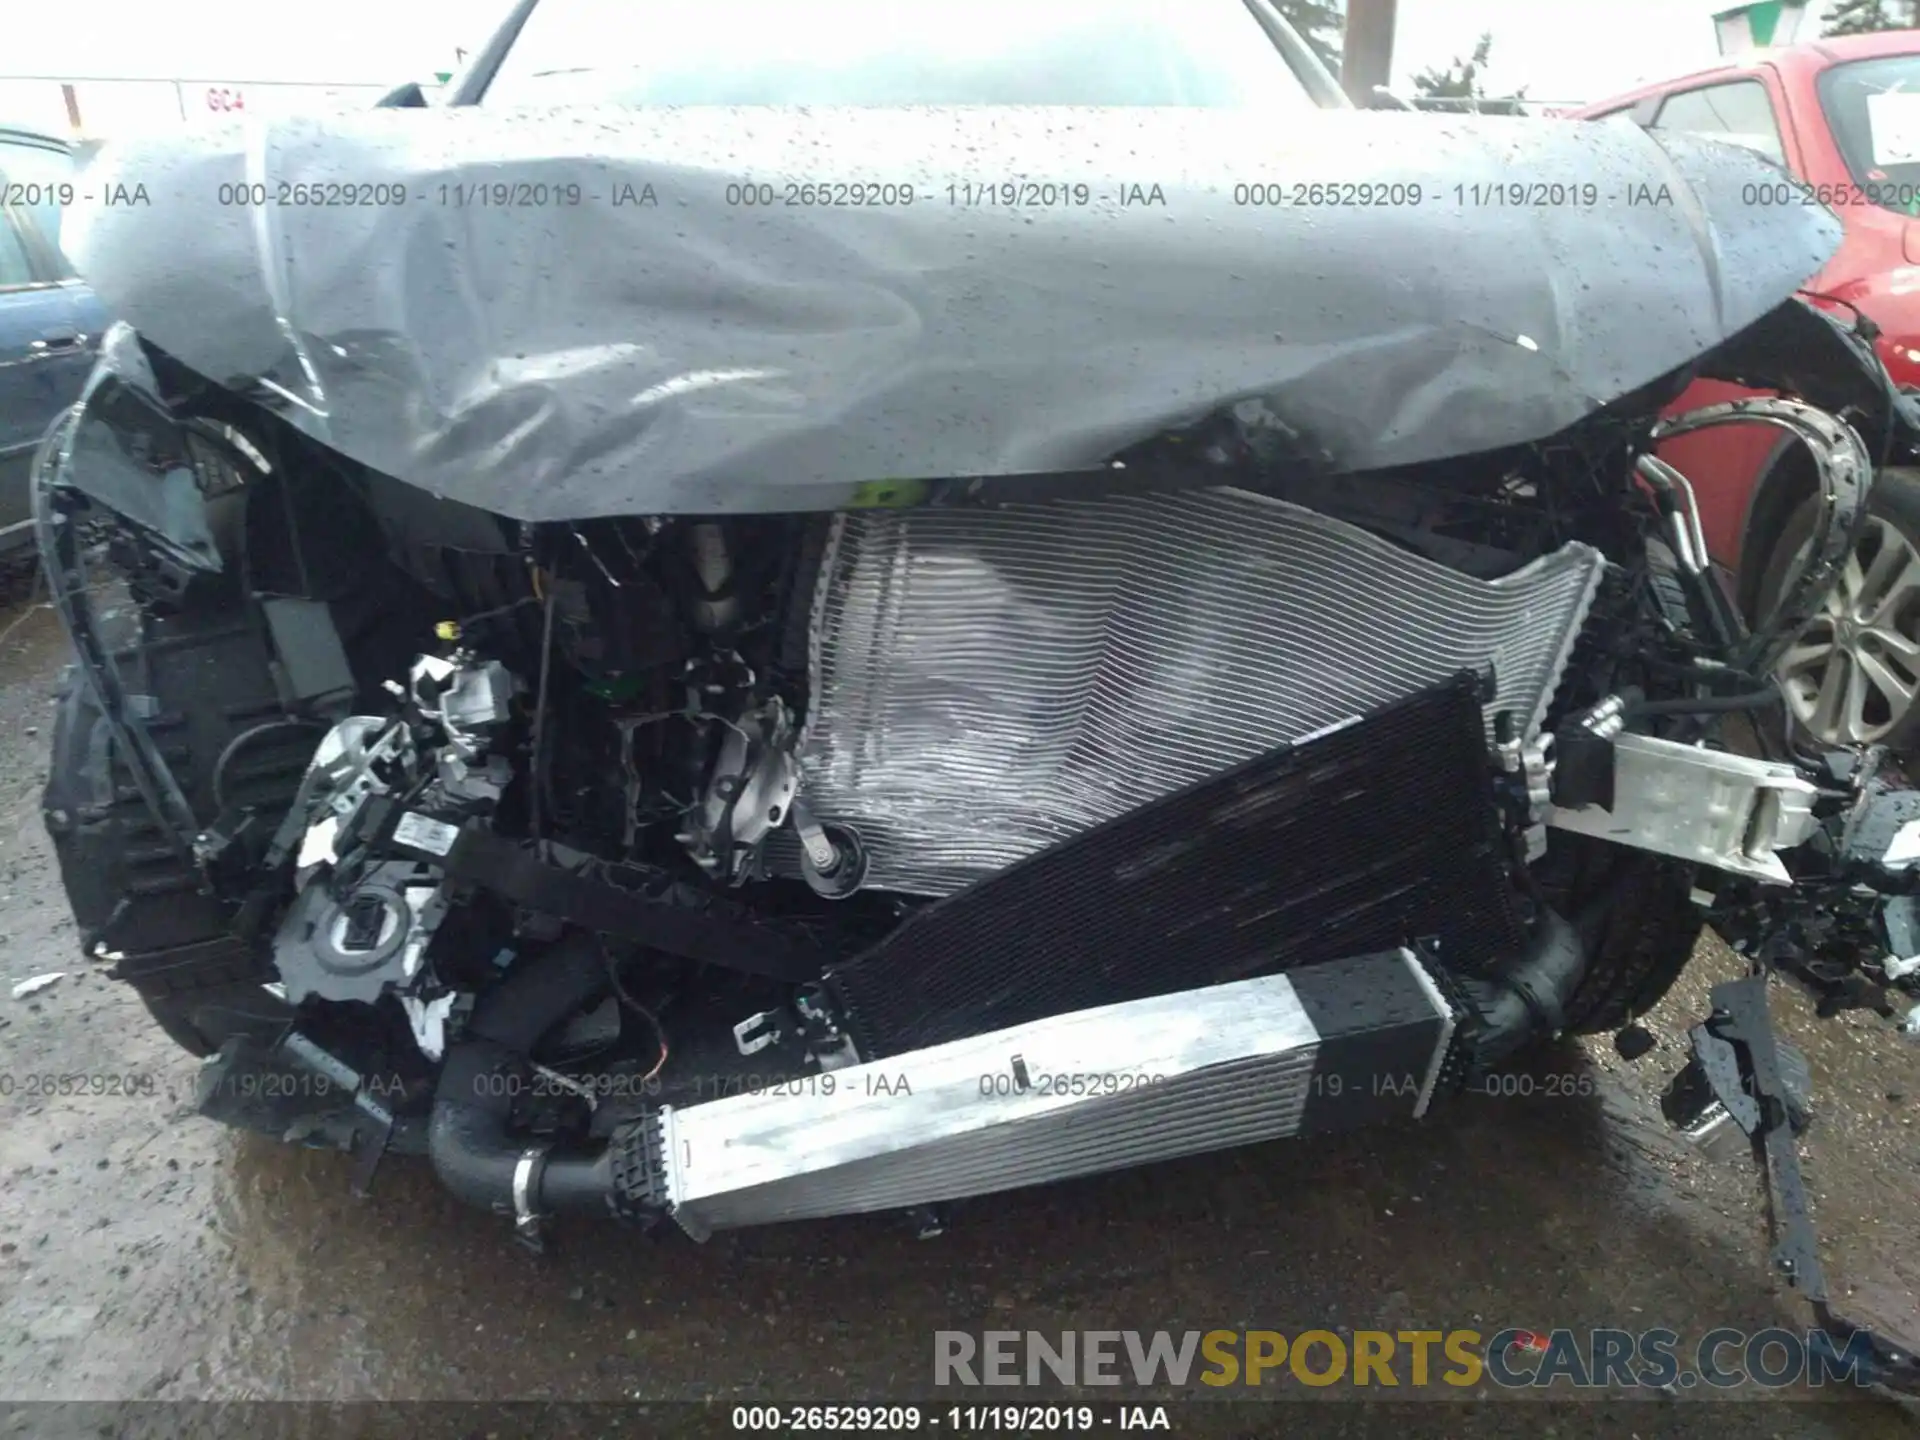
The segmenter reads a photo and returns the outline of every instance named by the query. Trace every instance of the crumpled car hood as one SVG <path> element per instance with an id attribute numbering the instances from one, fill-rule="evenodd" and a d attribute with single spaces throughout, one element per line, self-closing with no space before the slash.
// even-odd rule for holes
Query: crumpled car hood
<path id="1" fill-rule="evenodd" d="M 69 244 L 99 295 L 148 341 L 209 378 L 262 396 L 314 438 L 403 481 L 520 519 L 821 509 L 873 502 L 876 482 L 1073 470 L 1232 403 L 1342 470 L 1412 463 L 1545 437 L 1709 349 L 1775 307 L 1821 267 L 1840 239 L 1838 221 L 1818 206 L 1756 207 L 1742 189 L 1782 173 L 1746 149 L 1618 124 L 1322 111 L 1268 133 L 1238 112 L 1021 109 L 537 111 L 456 109 L 252 122 L 107 147 L 88 169 Z"/>

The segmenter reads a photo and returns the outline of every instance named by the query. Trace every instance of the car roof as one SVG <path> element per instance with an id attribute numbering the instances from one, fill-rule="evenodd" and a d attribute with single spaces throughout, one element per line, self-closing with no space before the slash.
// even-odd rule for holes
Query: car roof
<path id="1" fill-rule="evenodd" d="M 1839 63 L 1899 54 L 1920 53 L 1920 29 L 1905 29 L 1814 40 L 1793 46 L 1759 48 L 1728 59 L 1712 67 L 1654 81 L 1561 112 L 1565 117 L 1578 118 L 1625 108 L 1649 97 L 1719 81 L 1736 79 L 1763 65 L 1811 74 Z"/>

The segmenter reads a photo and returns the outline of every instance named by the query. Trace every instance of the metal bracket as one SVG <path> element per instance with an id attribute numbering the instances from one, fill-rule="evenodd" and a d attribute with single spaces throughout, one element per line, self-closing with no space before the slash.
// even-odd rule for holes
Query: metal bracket
<path id="1" fill-rule="evenodd" d="M 808 986 L 801 989 L 792 1009 L 777 1008 L 753 1014 L 732 1027 L 735 1043 L 740 1055 L 750 1055 L 793 1040 L 824 1072 L 859 1063 L 860 1057 L 854 1043 L 836 1017 L 830 1002 L 816 987 Z"/>
<path id="2" fill-rule="evenodd" d="M 754 1013 L 732 1027 L 738 1053 L 744 1056 L 755 1054 L 778 1043 L 783 1035 L 782 1023 L 783 1015 L 778 1009 Z"/>
<path id="3" fill-rule="evenodd" d="M 1821 790 L 1790 766 L 1631 733 L 1614 736 L 1614 797 L 1610 810 L 1595 804 L 1549 811 L 1548 825 L 1701 864 L 1775 884 L 1788 885 L 1793 881 L 1776 851 L 1800 845 L 1812 837 L 1820 825 L 1812 807 Z"/>
<path id="4" fill-rule="evenodd" d="M 792 750 L 792 722 L 784 704 L 776 698 L 734 722 L 715 716 L 725 728 L 706 786 L 684 829 L 677 837 L 704 871 L 730 884 L 744 879 L 765 836 L 785 823 L 800 782 L 799 769 Z"/>

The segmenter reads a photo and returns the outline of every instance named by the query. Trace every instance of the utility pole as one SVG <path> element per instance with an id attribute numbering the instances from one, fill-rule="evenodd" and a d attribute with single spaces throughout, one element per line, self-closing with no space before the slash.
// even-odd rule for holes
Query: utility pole
<path id="1" fill-rule="evenodd" d="M 1356 105 L 1367 106 L 1373 104 L 1373 88 L 1386 86 L 1390 83 L 1397 0 L 1347 0 L 1341 84 Z"/>

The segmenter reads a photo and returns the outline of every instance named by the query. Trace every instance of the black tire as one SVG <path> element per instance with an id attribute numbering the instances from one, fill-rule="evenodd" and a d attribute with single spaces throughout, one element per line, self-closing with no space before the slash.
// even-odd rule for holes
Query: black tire
<path id="1" fill-rule="evenodd" d="M 1813 495 L 1793 512 L 1765 552 L 1764 567 L 1757 591 L 1754 621 L 1766 616 L 1779 596 L 1795 558 L 1808 541 L 1819 518 L 1822 501 Z M 1915 551 L 1920 554 L 1920 471 L 1891 468 L 1880 472 L 1869 500 L 1868 513 L 1891 524 Z M 1901 721 L 1880 741 L 1899 753 L 1912 753 L 1920 739 L 1920 702 L 1915 703 Z M 1790 711 L 1776 705 L 1774 714 L 1790 722 Z M 1761 537 L 1755 537 L 1755 550 L 1759 550 Z"/>
<path id="2" fill-rule="evenodd" d="M 1613 1033 L 1649 1010 L 1662 999 L 1689 962 L 1705 922 L 1692 898 L 1693 868 L 1685 863 L 1583 836 L 1556 833 L 1550 857 L 1561 883 L 1549 887 L 1549 900 L 1578 927 L 1591 952 L 1590 966 L 1566 1008 L 1566 1029 L 1575 1034 Z"/>

